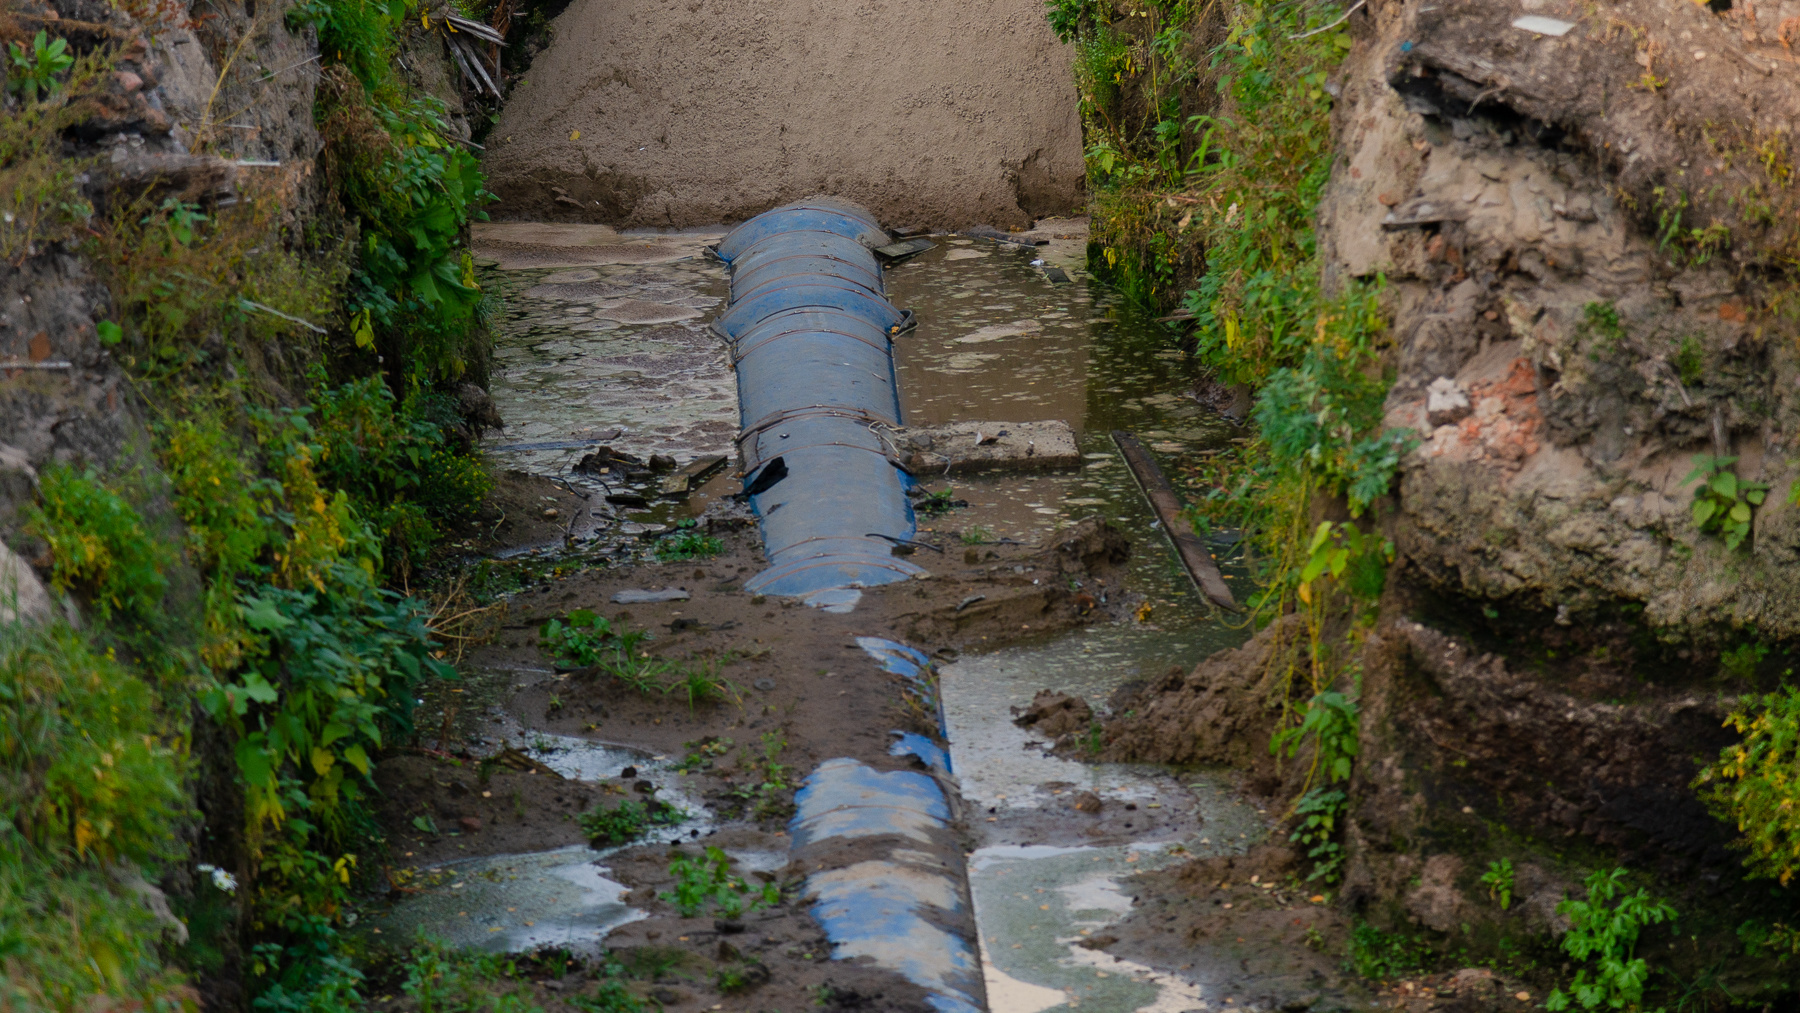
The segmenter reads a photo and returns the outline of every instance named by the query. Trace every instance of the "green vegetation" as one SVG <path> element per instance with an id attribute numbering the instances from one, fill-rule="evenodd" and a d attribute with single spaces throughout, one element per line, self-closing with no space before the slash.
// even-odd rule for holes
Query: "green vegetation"
<path id="1" fill-rule="evenodd" d="M 708 846 L 700 859 L 682 853 L 672 861 L 669 870 L 675 881 L 674 890 L 658 894 L 660 899 L 675 906 L 682 917 L 697 917 L 709 909 L 715 909 L 725 918 L 734 919 L 755 908 L 780 904 L 781 890 L 774 882 L 766 883 L 759 889 L 753 889 L 745 881 L 730 872 L 730 857 L 720 848 Z"/>
<path id="2" fill-rule="evenodd" d="M 787 745 L 785 734 L 778 730 L 762 734 L 761 758 L 750 757 L 747 748 L 741 758 L 741 766 L 752 778 L 751 782 L 731 789 L 730 796 L 742 802 L 749 814 L 756 818 L 763 819 L 785 816 L 793 809 L 788 796 L 795 786 L 790 782 L 792 768 L 777 761 Z"/>
<path id="3" fill-rule="evenodd" d="M 103 486 L 92 469 L 80 472 L 58 462 L 42 471 L 39 488 L 40 504 L 27 509 L 28 528 L 48 542 L 53 561 L 52 580 L 55 591 L 78 590 L 103 621 L 116 617 L 152 620 L 168 583 L 162 573 L 172 561 L 167 548 L 150 534 L 140 513 L 127 500 Z"/>
<path id="4" fill-rule="evenodd" d="M 1416 937 L 1395 933 L 1385 933 L 1359 918 L 1351 931 L 1348 966 L 1364 978 L 1376 981 L 1387 981 L 1423 971 L 1431 964 L 1431 951 L 1428 945 Z"/>
<path id="5" fill-rule="evenodd" d="M 324 72 L 315 114 L 326 142 L 325 173 L 298 207 L 280 174 L 245 173 L 231 202 L 111 193 L 101 215 L 81 195 L 91 164 L 65 155 L 65 146 L 97 112 L 120 49 L 93 39 L 86 22 L 39 22 L 27 36 L 7 14 L 7 81 L 17 100 L 0 124 L 0 255 L 16 264 L 60 241 L 89 258 L 111 297 L 97 335 L 126 373 L 151 425 L 143 455 L 43 467 L 25 533 L 49 561 L 52 584 L 82 605 L 85 628 L 8 633 L 0 651 L 0 953 L 6 961 L 0 1006 L 34 1008 L 190 1005 L 189 974 L 223 974 L 243 986 L 243 1004 L 266 1010 L 348 1008 L 362 983 L 341 937 L 350 896 L 373 845 L 372 771 L 382 754 L 410 734 L 411 705 L 424 680 L 449 677 L 422 603 L 383 584 L 410 585 L 446 532 L 470 520 L 488 486 L 445 383 L 480 376 L 486 347 L 465 227 L 488 199 L 472 156 L 449 139 L 448 113 L 398 77 L 398 34 L 418 10 L 403 3 L 323 0 L 291 9 L 290 23 L 317 26 Z M 188 927 L 186 943 L 131 890 L 138 877 L 177 884 L 169 900 Z M 201 130 L 187 138 L 194 153 L 232 155 Z M 208 876 L 165 876 L 185 864 Z"/>
<path id="6" fill-rule="evenodd" d="M 1722 536 L 1728 551 L 1734 551 L 1749 537 L 1754 508 L 1764 503 L 1769 485 L 1739 478 L 1731 468 L 1738 458 L 1699 454 L 1693 458 L 1694 467 L 1681 482 L 1682 486 L 1698 481 L 1691 510 L 1693 521 L 1700 532 Z"/>
<path id="7" fill-rule="evenodd" d="M 687 813 L 673 805 L 653 798 L 643 802 L 628 800 L 610 808 L 600 805 L 578 817 L 578 822 L 591 844 L 596 848 L 626 843 L 641 837 L 650 827 L 676 825 L 686 818 Z"/>
<path id="8" fill-rule="evenodd" d="M 577 609 L 561 620 L 551 619 L 540 629 L 540 647 L 560 660 L 579 667 L 627 663 L 621 660 L 639 655 L 638 646 L 650 636 L 644 631 L 615 630 L 610 620 L 590 610 Z"/>
<path id="9" fill-rule="evenodd" d="M 968 507 L 966 502 L 955 498 L 954 490 L 949 487 L 940 491 L 924 494 L 913 501 L 913 509 L 920 515 L 933 518 L 947 515 L 955 509 Z"/>
<path id="10" fill-rule="evenodd" d="M 684 744 L 688 751 L 683 758 L 675 763 L 674 770 L 683 773 L 691 773 L 702 770 L 711 769 L 716 760 L 728 754 L 734 745 L 734 741 L 727 737 L 709 737 Z"/>
<path id="11" fill-rule="evenodd" d="M 1645 960 L 1635 956 L 1635 947 L 1643 928 L 1676 919 L 1676 911 L 1665 902 L 1651 897 L 1642 887 L 1632 894 L 1624 893 L 1625 868 L 1594 872 L 1586 879 L 1587 900 L 1565 900 L 1557 906 L 1558 913 L 1568 918 L 1571 925 L 1562 940 L 1563 950 L 1576 961 L 1588 964 L 1579 969 L 1566 994 L 1562 989 L 1553 990 L 1545 1004 L 1548 1010 L 1559 1011 L 1575 1006 L 1585 1010 L 1605 1008 L 1624 1010 L 1641 1007 L 1643 989 L 1652 971 Z"/>
<path id="12" fill-rule="evenodd" d="M 683 529 L 662 538 L 655 545 L 655 557 L 662 562 L 672 562 L 710 558 L 724 552 L 724 546 L 721 540 L 693 529 L 694 522 L 685 520 Z"/>
<path id="13" fill-rule="evenodd" d="M 1331 886 L 1341 879 L 1345 855 L 1342 847 L 1335 839 L 1348 806 L 1348 796 L 1341 790 L 1318 787 L 1307 792 L 1294 805 L 1297 827 L 1290 835 L 1289 841 L 1306 849 L 1307 857 L 1313 861 L 1313 866 L 1306 881 L 1320 880 Z"/>
<path id="14" fill-rule="evenodd" d="M 1737 845 L 1747 853 L 1744 862 L 1752 877 L 1771 878 L 1786 887 L 1800 871 L 1800 688 L 1786 686 L 1774 693 L 1744 698 L 1725 723 L 1742 736 L 1740 741 L 1724 748 L 1717 759 L 1701 772 L 1694 784 L 1714 815 L 1735 825 L 1742 836 Z"/>
<path id="15" fill-rule="evenodd" d="M 1490 899 L 1495 900 L 1503 911 L 1509 910 L 1515 883 L 1515 871 L 1510 857 L 1491 861 L 1480 879 L 1481 884 L 1488 887 Z"/>
<path id="16" fill-rule="evenodd" d="M 9 90 L 21 94 L 27 103 L 36 103 L 40 93 L 47 95 L 56 88 L 58 77 L 75 63 L 75 57 L 70 54 L 67 41 L 61 38 L 50 40 L 45 30 L 39 30 L 28 48 L 15 42 L 7 44 L 11 65 L 7 74 Z"/>

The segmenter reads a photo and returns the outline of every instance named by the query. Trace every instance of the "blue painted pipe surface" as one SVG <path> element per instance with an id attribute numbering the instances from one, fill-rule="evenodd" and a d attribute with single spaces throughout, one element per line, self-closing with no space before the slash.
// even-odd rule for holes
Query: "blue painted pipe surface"
<path id="1" fill-rule="evenodd" d="M 806 895 L 813 903 L 812 913 L 832 942 L 835 959 L 867 958 L 928 990 L 927 1001 L 940 1013 L 981 1013 L 985 997 L 978 954 L 972 938 L 974 917 L 963 879 L 960 850 L 942 788 L 932 775 L 912 771 L 878 771 L 852 759 L 832 759 L 818 766 L 795 796 L 796 815 L 790 825 L 794 854 L 806 865 L 808 848 L 825 844 L 824 854 L 843 853 L 845 842 L 860 841 L 865 858 L 813 871 L 807 876 Z"/>
<path id="2" fill-rule="evenodd" d="M 816 198 L 767 212 L 737 227 L 716 250 L 731 267 L 731 305 L 712 326 L 730 343 L 738 385 L 746 492 L 761 527 L 770 566 L 744 583 L 749 592 L 802 596 L 829 588 L 880 585 L 925 572 L 893 551 L 890 539 L 911 540 L 917 525 L 907 494 L 913 480 L 898 464 L 881 430 L 902 424 L 891 342 L 907 319 L 884 296 L 881 269 L 871 249 L 889 239 L 870 214 L 849 204 Z"/>

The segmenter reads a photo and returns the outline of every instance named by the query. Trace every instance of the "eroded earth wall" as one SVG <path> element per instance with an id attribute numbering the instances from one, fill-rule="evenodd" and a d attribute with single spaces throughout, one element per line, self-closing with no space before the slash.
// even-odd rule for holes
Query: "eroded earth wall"
<path id="1" fill-rule="evenodd" d="M 1399 550 L 1381 620 L 1361 651 L 1363 752 L 1353 788 L 1348 895 L 1409 922 L 1446 932 L 1561 932 L 1557 901 L 1577 891 L 1581 869 L 1622 863 L 1659 876 L 1698 938 L 1730 951 L 1729 932 L 1766 891 L 1743 880 L 1732 829 L 1706 812 L 1690 782 L 1731 736 L 1719 726 L 1735 695 L 1758 688 L 1756 667 L 1719 663 L 1733 644 L 1786 642 L 1800 633 L 1800 511 L 1788 502 L 1800 416 L 1792 267 L 1799 225 L 1788 157 L 1800 111 L 1800 72 L 1789 55 L 1800 4 L 1742 3 L 1721 12 L 1680 0 L 1596 4 L 1379 0 L 1357 15 L 1358 42 L 1338 74 L 1334 130 L 1340 155 L 1319 218 L 1326 274 L 1332 284 L 1382 283 L 1393 323 L 1388 425 L 1417 430 L 1422 444 L 1405 462 L 1385 523 Z M 1690 475 L 1697 454 L 1731 458 L 1734 476 L 1770 486 L 1740 545 L 1695 523 Z M 1498 912 L 1476 882 L 1488 859 L 1518 858 L 1520 912 Z"/>
<path id="2" fill-rule="evenodd" d="M 490 211 L 496 219 L 591 221 L 630 226 L 682 227 L 739 220 L 816 192 L 850 199 L 890 223 L 954 228 L 977 223 L 1014 227 L 1080 205 L 1084 169 L 1069 49 L 1055 41 L 1038 0 L 997 0 L 992 3 L 798 0 L 748 5 L 709 0 L 577 0 L 553 23 L 553 40 L 515 88 L 487 142 L 485 169 L 501 202 Z"/>

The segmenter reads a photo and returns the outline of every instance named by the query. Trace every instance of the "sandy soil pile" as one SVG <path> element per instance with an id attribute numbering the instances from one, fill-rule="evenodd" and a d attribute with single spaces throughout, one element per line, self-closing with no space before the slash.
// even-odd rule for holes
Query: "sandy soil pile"
<path id="1" fill-rule="evenodd" d="M 555 39 L 516 88 L 489 139 L 485 167 L 501 200 L 494 217 L 594 221 L 636 226 L 680 227 L 741 219 L 809 194 L 828 193 L 860 202 L 887 222 L 946 227 L 983 223 L 1013 227 L 1078 206 L 1082 197 L 1081 139 L 1068 48 L 1056 43 L 1037 0 L 824 3 L 800 0 L 748 5 L 709 0 L 576 0 L 554 24 Z"/>

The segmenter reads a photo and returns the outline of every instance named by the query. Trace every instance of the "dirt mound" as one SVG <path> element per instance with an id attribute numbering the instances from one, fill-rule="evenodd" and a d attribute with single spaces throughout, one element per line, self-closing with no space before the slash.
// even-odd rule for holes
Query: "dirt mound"
<path id="1" fill-rule="evenodd" d="M 1279 717 L 1279 703 L 1293 653 L 1302 648 L 1305 625 L 1300 615 L 1288 615 L 1276 621 L 1240 648 L 1218 652 L 1187 673 L 1176 670 L 1148 685 L 1118 710 L 1127 715 L 1107 724 L 1103 759 L 1178 764 L 1223 764 L 1252 773 L 1254 790 L 1265 793 L 1274 791 L 1280 774 L 1266 747 Z"/>
<path id="2" fill-rule="evenodd" d="M 1082 200 L 1083 154 L 1068 49 L 1056 43 L 1037 0 L 1007 0 L 995 4 L 873 2 L 841 11 L 805 3 L 752 5 L 666 0 L 579 0 L 554 22 L 555 39 L 516 88 L 486 143 L 490 187 L 502 197 L 494 216 L 673 227 L 744 219 L 776 205 L 819 192 L 856 200 L 888 222 L 957 227 L 977 222 L 1011 226 L 1076 207 Z"/>

